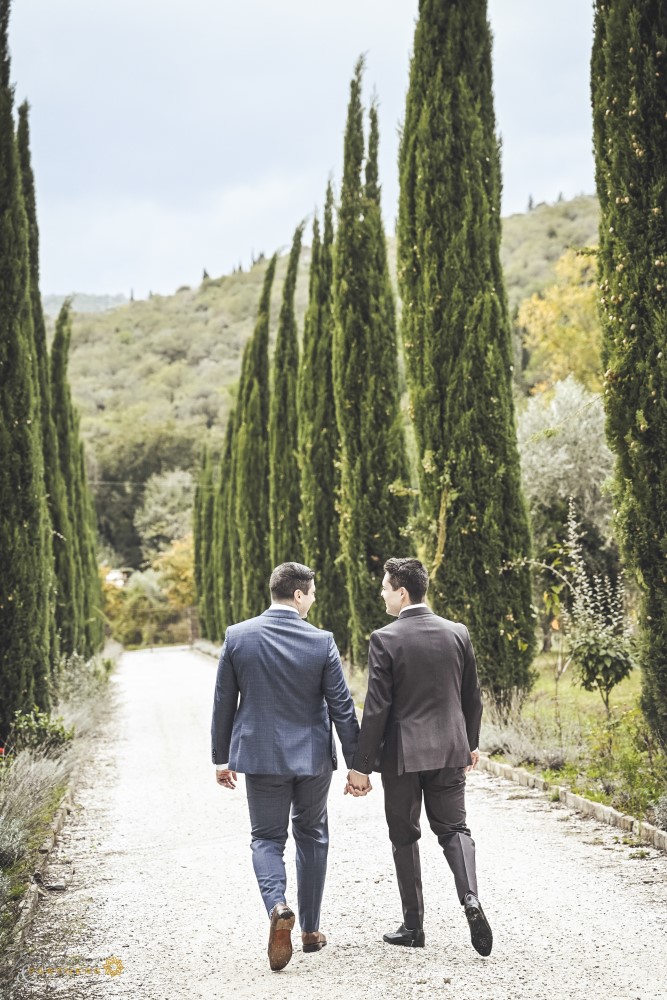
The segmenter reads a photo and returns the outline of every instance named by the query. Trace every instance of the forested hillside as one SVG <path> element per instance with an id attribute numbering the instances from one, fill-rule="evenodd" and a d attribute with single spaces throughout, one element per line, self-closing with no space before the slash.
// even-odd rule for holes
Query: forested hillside
<path id="1" fill-rule="evenodd" d="M 95 489 L 103 541 L 118 552 L 123 562 L 137 564 L 141 557 L 133 521 L 148 477 L 175 468 L 192 469 L 205 442 L 216 455 L 221 449 L 227 415 L 234 398 L 243 347 L 252 332 L 267 261 L 262 257 L 248 270 L 220 277 L 204 277 L 199 287 L 182 287 L 172 296 L 155 295 L 108 310 L 74 314 L 70 366 L 69 371 L 89 458 L 91 479 Z M 523 300 L 553 282 L 555 264 L 566 248 L 591 245 L 597 238 L 598 208 L 596 198 L 584 197 L 536 207 L 526 214 L 513 215 L 503 221 L 502 256 L 511 311 Z M 305 247 L 300 257 L 295 302 L 298 327 L 301 332 L 307 302 L 310 249 Z M 279 259 L 271 300 L 270 341 L 273 346 L 287 263 L 286 255 Z M 389 240 L 390 270 L 395 275 L 395 240 Z M 60 304 L 55 296 L 46 297 L 51 310 Z"/>

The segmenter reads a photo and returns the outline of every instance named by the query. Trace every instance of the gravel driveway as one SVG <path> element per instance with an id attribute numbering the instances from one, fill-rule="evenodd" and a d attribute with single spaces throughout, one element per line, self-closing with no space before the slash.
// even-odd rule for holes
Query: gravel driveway
<path id="1" fill-rule="evenodd" d="M 76 805 L 52 857 L 49 879 L 69 878 L 67 891 L 44 894 L 25 945 L 12 997 L 121 997 L 136 1000 L 270 1000 L 343 1000 L 451 997 L 460 1000 L 510 1000 L 530 998 L 627 1000 L 667 1000 L 667 856 L 654 850 L 623 842 L 619 831 L 576 816 L 539 793 L 478 772 L 469 777 L 468 820 L 477 844 L 480 895 L 495 936 L 493 956 L 484 960 L 471 948 L 466 921 L 454 894 L 453 881 L 434 837 L 426 829 L 422 840 L 426 949 L 413 951 L 382 944 L 382 933 L 400 924 L 400 907 L 384 820 L 380 781 L 365 800 L 343 796 L 344 770 L 335 773 L 330 798 L 331 848 L 321 922 L 330 944 L 319 954 L 297 952 L 284 973 L 270 973 L 266 957 L 267 921 L 252 871 L 243 779 L 233 793 L 215 785 L 208 733 L 216 662 L 185 647 L 125 653 L 112 680 L 108 723 L 99 737 L 76 794 Z M 293 845 L 288 841 L 288 898 L 295 906 Z"/>

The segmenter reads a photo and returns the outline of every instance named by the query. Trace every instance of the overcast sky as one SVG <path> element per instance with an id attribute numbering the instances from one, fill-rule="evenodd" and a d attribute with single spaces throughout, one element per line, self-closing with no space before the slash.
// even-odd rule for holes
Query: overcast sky
<path id="1" fill-rule="evenodd" d="M 333 5 L 307 0 L 78 0 L 15 0 L 9 32 L 17 102 L 29 98 L 41 239 L 42 292 L 170 293 L 182 284 L 198 284 L 204 266 L 213 277 L 250 260 L 251 254 L 287 247 L 297 223 L 321 207 L 329 173 L 338 186 L 349 81 L 358 55 L 366 52 L 365 98 L 377 91 L 380 105 L 382 204 L 388 232 L 393 232 L 397 209 L 397 130 L 403 115 L 417 0 L 337 0 Z M 489 0 L 489 16 L 494 36 L 494 81 L 497 123 L 503 144 L 503 215 L 524 211 L 530 194 L 536 202 L 594 192 L 588 76 L 592 29 L 592 3 L 588 0 Z"/>

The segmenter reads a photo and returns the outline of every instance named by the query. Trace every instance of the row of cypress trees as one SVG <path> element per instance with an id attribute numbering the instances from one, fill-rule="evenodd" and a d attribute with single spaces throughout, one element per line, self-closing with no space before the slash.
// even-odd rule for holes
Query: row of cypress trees
<path id="1" fill-rule="evenodd" d="M 396 311 L 390 281 L 380 205 L 377 107 L 371 105 L 367 145 L 361 96 L 363 59 L 357 64 L 351 85 L 344 145 L 344 167 L 337 221 L 331 184 L 327 190 L 323 230 L 314 222 L 308 303 L 300 364 L 293 310 L 294 278 L 302 231 L 299 226 L 290 259 L 276 347 L 266 451 L 255 448 L 250 463 L 255 473 L 253 493 L 234 476 L 250 445 L 239 432 L 239 412 L 247 411 L 248 374 L 244 355 L 237 413 L 231 420 L 217 481 L 206 455 L 195 506 L 196 555 L 203 628 L 210 638 L 221 638 L 227 623 L 263 610 L 270 566 L 284 559 L 301 559 L 317 569 L 318 600 L 310 619 L 330 629 L 356 665 L 364 664 L 370 631 L 387 621 L 379 597 L 384 560 L 391 554 L 418 554 L 428 565 L 432 579 L 431 602 L 436 611 L 470 623 L 484 685 L 501 708 L 530 685 L 534 632 L 529 573 L 523 562 L 530 551 L 528 517 L 521 493 L 511 388 L 510 326 L 500 264 L 500 168 L 491 90 L 491 48 L 485 1 L 443 3 L 421 0 L 400 156 L 399 279 L 403 302 L 402 327 L 419 474 L 419 514 L 415 512 L 400 405 Z M 268 386 L 268 310 L 273 272 L 268 269 L 255 334 L 245 351 L 256 352 L 261 341 L 264 384 Z M 258 571 L 252 602 L 234 599 L 235 578 L 251 570 L 242 553 L 250 551 Z M 260 508 L 269 496 L 269 518 Z"/>
<path id="2" fill-rule="evenodd" d="M 399 392 L 395 310 L 387 262 L 378 177 L 378 126 L 376 106 L 370 108 L 368 144 L 366 148 L 361 90 L 363 60 L 359 60 L 352 83 L 345 141 L 345 166 L 337 228 L 334 223 L 334 201 L 331 183 L 327 188 L 322 231 L 318 218 L 314 220 L 307 315 L 300 354 L 294 300 L 304 226 L 297 226 L 288 261 L 270 380 L 269 371 L 269 309 L 277 258 L 267 265 L 255 330 L 244 351 L 237 404 L 228 424 L 225 448 L 216 477 L 209 454 L 204 454 L 194 510 L 195 558 L 202 630 L 211 638 L 221 638 L 228 623 L 257 614 L 266 607 L 270 568 L 287 559 L 305 562 L 316 569 L 318 599 L 310 619 L 333 630 L 339 644 L 358 663 L 364 662 L 370 630 L 385 622 L 379 594 L 384 558 L 401 550 L 400 529 L 406 524 L 411 500 Z"/>
<path id="3" fill-rule="evenodd" d="M 31 164 L 28 105 L 21 105 L 16 129 L 8 41 L 10 0 L 0 0 L 0 529 L 0 739 L 6 739 L 15 712 L 35 705 L 48 710 L 54 677 L 63 658 L 75 653 L 90 656 L 101 642 L 100 589 L 95 556 L 95 532 L 91 499 L 86 482 L 83 451 L 67 378 L 67 358 L 70 335 L 69 306 L 63 306 L 49 358 L 39 287 L 39 247 L 34 178 Z"/>
<path id="4" fill-rule="evenodd" d="M 483 684 L 501 710 L 532 683 L 530 665 L 535 643 L 530 578 L 526 562 L 531 544 L 527 511 L 522 496 L 512 397 L 511 333 L 500 261 L 500 158 L 493 111 L 490 33 L 484 0 L 421 0 L 400 151 L 400 196 L 398 238 L 403 343 L 417 455 L 419 505 L 415 511 L 400 406 L 396 313 L 388 270 L 377 167 L 378 137 L 377 107 L 371 105 L 368 142 L 365 146 L 361 89 L 363 60 L 359 61 L 352 81 L 344 144 L 344 168 L 336 227 L 331 186 L 327 192 L 323 235 L 314 223 L 309 295 L 296 400 L 298 431 L 298 477 L 293 452 L 293 384 L 284 376 L 283 348 L 277 349 L 272 410 L 281 416 L 269 434 L 271 502 L 291 523 L 290 548 L 268 544 L 280 528 L 276 512 L 256 554 L 302 559 L 317 569 L 318 596 L 313 621 L 332 629 L 354 664 L 364 664 L 370 630 L 387 622 L 378 594 L 384 560 L 390 555 L 417 554 L 430 569 L 430 602 L 437 612 L 470 624 Z M 212 622 L 206 587 L 201 592 L 204 627 L 209 636 L 220 638 L 227 622 L 261 610 L 266 602 L 266 564 L 256 605 L 224 604 L 227 616 Z M 206 495 L 213 477 L 205 463 L 195 515 L 200 559 L 221 518 L 206 524 Z M 289 483 L 300 488 L 299 535 L 287 479 L 276 479 L 278 453 L 291 470 Z M 289 337 L 291 367 L 297 355 L 293 324 Z M 225 574 L 223 560 L 201 573 Z M 223 456 L 219 490 L 229 481 Z M 242 528 L 238 544 L 248 545 Z M 238 559 L 229 568 L 233 581 Z"/>

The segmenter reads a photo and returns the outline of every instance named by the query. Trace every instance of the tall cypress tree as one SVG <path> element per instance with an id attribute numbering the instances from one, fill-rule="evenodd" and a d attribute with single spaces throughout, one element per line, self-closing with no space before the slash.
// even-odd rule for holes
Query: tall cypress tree
<path id="1" fill-rule="evenodd" d="M 198 614 L 200 621 L 200 632 L 206 637 L 204 627 L 202 611 L 203 589 L 203 579 L 202 575 L 203 563 L 201 551 L 202 547 L 202 526 L 201 522 L 202 514 L 201 508 L 202 504 L 202 482 L 205 472 L 207 453 L 205 446 L 201 454 L 199 470 L 195 487 L 192 512 L 193 550 L 193 572 Z"/>
<path id="2" fill-rule="evenodd" d="M 643 612 L 641 617 L 643 682 L 642 706 L 655 731 L 667 742 L 667 147 L 664 136 L 667 113 L 667 9 L 661 0 L 597 0 L 592 65 L 592 94 L 597 190 L 601 208 L 599 266 L 600 294 L 599 305 L 603 330 L 604 394 L 609 442 L 617 457 L 615 485 L 619 527 L 625 555 L 635 572 L 643 595 Z"/>
<path id="3" fill-rule="evenodd" d="M 244 351 L 237 409 L 237 425 L 235 429 L 235 445 L 230 488 L 230 518 L 228 523 L 232 594 L 232 610 L 235 620 L 259 614 L 266 605 L 270 572 L 269 531 L 269 477 L 268 473 L 269 371 L 268 345 L 271 290 L 275 273 L 276 259 L 275 254 L 266 269 L 254 333 Z"/>
<path id="4" fill-rule="evenodd" d="M 193 518 L 194 572 L 201 632 L 204 637 L 210 639 L 215 638 L 215 615 L 214 606 L 215 570 L 212 556 L 213 532 L 214 486 L 211 458 L 207 448 L 204 447 L 194 501 Z"/>
<path id="5" fill-rule="evenodd" d="M 58 594 L 61 652 L 66 656 L 82 651 L 85 645 L 85 541 L 81 532 L 81 491 L 79 483 L 79 454 L 70 389 L 67 376 L 68 355 L 71 335 L 70 306 L 67 300 L 63 305 L 58 316 L 51 354 L 51 389 L 54 423 L 58 441 L 58 452 L 61 474 L 67 488 L 68 527 L 65 536 L 73 569 L 70 593 L 65 604 L 65 594 Z"/>
<path id="6" fill-rule="evenodd" d="M 302 561 L 299 522 L 299 511 L 301 500 L 299 481 L 298 448 L 297 389 L 299 357 L 294 299 L 303 231 L 302 223 L 295 229 L 282 296 L 282 301 L 274 357 L 272 390 L 269 423 L 269 513 L 271 562 L 273 566 L 286 561 Z"/>
<path id="7" fill-rule="evenodd" d="M 102 590 L 97 557 L 97 519 L 94 504 L 87 477 L 84 444 L 81 438 L 79 413 L 74 411 L 74 434 L 76 442 L 78 463 L 76 480 L 78 505 L 77 529 L 81 535 L 82 579 L 84 622 L 83 644 L 79 651 L 87 658 L 92 657 L 100 648 L 103 642 Z"/>
<path id="8" fill-rule="evenodd" d="M 523 560 L 530 554 L 529 521 L 521 490 L 512 393 L 511 332 L 500 261 L 500 160 L 493 108 L 490 34 L 486 0 L 420 0 L 400 150 L 399 285 L 403 302 L 402 325 L 408 378 L 418 450 L 422 515 L 428 526 L 422 552 L 431 573 L 431 600 L 436 611 L 469 624 L 483 684 L 500 707 L 508 705 L 515 690 L 524 691 L 531 685 L 530 664 L 535 642 L 529 571 Z"/>
<path id="9" fill-rule="evenodd" d="M 298 388 L 298 418 L 301 504 L 300 513 L 301 545 L 304 562 L 316 570 L 317 600 L 310 613 L 309 620 L 332 631 L 341 651 L 348 647 L 348 605 L 344 571 L 340 558 L 340 531 L 338 505 L 340 486 L 339 437 L 336 419 L 332 364 L 333 330 L 333 282 L 334 206 L 332 186 L 327 187 L 322 238 L 317 217 L 314 222 L 309 284 L 309 302 L 305 320 Z"/>
<path id="10" fill-rule="evenodd" d="M 68 523 L 67 499 L 58 456 L 58 443 L 53 420 L 48 356 L 45 325 L 39 286 L 39 238 L 34 177 L 31 161 L 29 122 L 29 106 L 25 101 L 19 108 L 17 138 L 24 199 L 28 224 L 31 308 L 34 334 L 35 352 L 41 409 L 40 413 L 45 486 L 50 517 L 50 534 L 55 564 L 55 593 L 53 603 L 56 612 L 51 617 L 51 658 L 54 663 L 59 649 L 58 635 L 63 625 L 63 617 L 67 614 L 71 599 L 73 567 L 70 547 L 67 543 Z"/>
<path id="11" fill-rule="evenodd" d="M 234 447 L 235 411 L 229 413 L 226 430 L 224 450 L 221 458 L 215 499 L 213 533 L 214 587 L 214 603 L 215 607 L 214 630 L 214 638 L 222 638 L 229 624 L 233 623 L 231 607 L 231 578 L 232 568 L 230 560 L 230 530 L 229 523 L 231 476 Z"/>
<path id="12" fill-rule="evenodd" d="M 364 141 L 361 89 L 363 62 L 360 58 L 351 85 L 344 148 L 344 171 L 335 250 L 335 317 L 333 368 L 337 420 L 341 450 L 341 541 L 349 603 L 350 650 L 354 664 L 365 663 L 370 632 L 387 621 L 379 597 L 384 561 L 403 549 L 399 528 L 406 523 L 409 507 L 406 454 L 399 405 L 397 357 L 394 307 L 387 266 L 385 238 L 381 219 L 377 165 L 377 116 L 373 108 L 365 181 L 363 177 Z"/>
<path id="13" fill-rule="evenodd" d="M 96 518 L 86 473 L 84 447 L 80 437 L 79 416 L 73 404 L 67 374 L 71 329 L 70 301 L 66 300 L 61 308 L 57 321 L 51 354 L 51 391 L 53 420 L 58 441 L 58 452 L 61 474 L 67 490 L 68 529 L 66 537 L 70 549 L 73 568 L 72 586 L 68 605 L 63 608 L 60 636 L 61 650 L 66 656 L 76 652 L 87 657 L 92 656 L 103 640 L 101 608 L 102 600 L 96 553 Z"/>
<path id="14" fill-rule="evenodd" d="M 0 0 L 0 271 L 2 278 L 0 285 L 0 738 L 6 738 L 15 710 L 28 708 L 36 696 L 43 707 L 48 707 L 47 678 L 50 652 L 49 629 L 51 586 L 50 548 L 47 543 L 49 526 L 44 485 L 39 393 L 31 312 L 28 225 L 22 192 L 21 175 L 14 126 L 8 43 L 9 0 Z"/>

